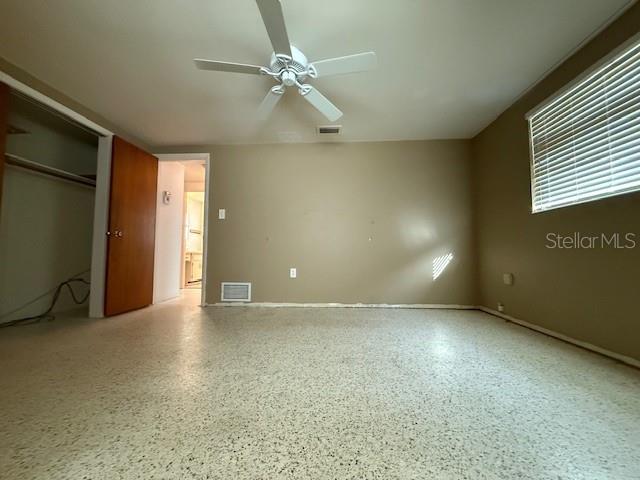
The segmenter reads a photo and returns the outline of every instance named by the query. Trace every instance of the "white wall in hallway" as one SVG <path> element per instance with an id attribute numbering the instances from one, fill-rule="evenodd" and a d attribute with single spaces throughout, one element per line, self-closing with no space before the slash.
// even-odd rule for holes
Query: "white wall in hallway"
<path id="1" fill-rule="evenodd" d="M 157 207 L 156 222 L 156 238 L 154 268 L 154 289 L 153 302 L 157 303 L 179 296 L 180 286 L 182 255 L 182 230 L 184 207 L 184 173 L 185 167 L 180 162 L 166 161 L 159 161 L 158 168 Z M 163 200 L 163 193 L 166 191 L 171 193 L 171 199 L 167 205 Z"/>

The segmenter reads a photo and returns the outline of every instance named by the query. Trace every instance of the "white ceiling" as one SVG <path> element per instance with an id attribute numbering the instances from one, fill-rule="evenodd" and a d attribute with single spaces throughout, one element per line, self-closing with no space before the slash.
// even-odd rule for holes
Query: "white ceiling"
<path id="1" fill-rule="evenodd" d="M 267 65 L 271 47 L 254 0 L 0 0 L 0 55 L 153 146 L 293 141 L 316 141 L 315 126 L 328 123 L 293 90 L 289 90 L 267 124 L 255 124 L 254 112 L 273 81 L 259 76 L 197 71 L 192 63 L 194 57 Z M 315 80 L 314 84 L 342 110 L 343 140 L 353 141 L 473 137 L 551 67 L 630 1 L 626 0 L 282 0 L 290 39 L 313 60 L 372 50 L 378 52 L 378 71 Z"/>

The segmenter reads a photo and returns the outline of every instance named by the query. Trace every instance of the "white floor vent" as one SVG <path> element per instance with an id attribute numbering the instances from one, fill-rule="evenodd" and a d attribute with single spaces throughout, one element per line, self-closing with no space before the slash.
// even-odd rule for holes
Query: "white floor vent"
<path id="1" fill-rule="evenodd" d="M 221 282 L 221 302 L 251 302 L 251 283 L 237 282 Z"/>

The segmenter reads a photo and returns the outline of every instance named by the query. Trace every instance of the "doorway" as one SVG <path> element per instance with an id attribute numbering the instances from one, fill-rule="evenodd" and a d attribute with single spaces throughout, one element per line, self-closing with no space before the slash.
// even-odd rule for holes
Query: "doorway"
<path id="1" fill-rule="evenodd" d="M 182 266 L 181 285 L 182 289 L 188 289 L 201 288 L 202 278 L 203 231 L 204 221 L 204 191 L 195 191 L 189 190 L 185 174 L 185 188 L 183 224 L 183 255 L 184 261 Z M 204 170 L 201 175 L 204 177 Z M 197 165 L 196 168 L 201 166 Z"/>
<path id="2" fill-rule="evenodd" d="M 209 154 L 195 154 L 160 154 L 156 155 L 159 160 L 158 177 L 158 194 L 156 229 L 156 242 L 154 268 L 154 296 L 153 303 L 158 303 L 182 296 L 197 301 L 201 305 L 205 305 L 208 208 Z"/>

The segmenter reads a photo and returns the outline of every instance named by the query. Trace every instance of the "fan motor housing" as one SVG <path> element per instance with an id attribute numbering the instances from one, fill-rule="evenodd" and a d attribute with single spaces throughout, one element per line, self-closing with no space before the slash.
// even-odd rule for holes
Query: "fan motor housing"
<path id="1" fill-rule="evenodd" d="M 291 45 L 292 59 L 287 65 L 285 62 L 276 56 L 275 52 L 271 54 L 270 69 L 272 72 L 277 73 L 287 70 L 292 71 L 296 76 L 299 82 L 302 82 L 306 77 L 305 73 L 307 72 L 309 63 L 307 57 L 298 49 L 295 46 Z"/>

